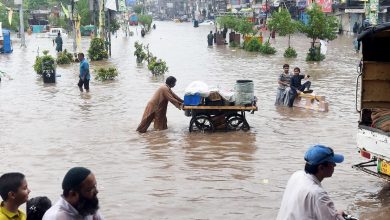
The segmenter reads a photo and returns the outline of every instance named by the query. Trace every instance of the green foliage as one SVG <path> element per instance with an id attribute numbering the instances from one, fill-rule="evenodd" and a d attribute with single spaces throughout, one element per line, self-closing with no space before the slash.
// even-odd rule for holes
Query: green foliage
<path id="1" fill-rule="evenodd" d="M 108 53 L 105 49 L 105 43 L 103 39 L 99 38 L 95 38 L 91 40 L 90 47 L 88 50 L 88 54 L 89 58 L 93 61 L 101 60 L 107 58 L 108 58 Z"/>
<path id="2" fill-rule="evenodd" d="M 233 48 L 238 47 L 240 46 L 237 42 L 233 41 L 229 43 L 230 48 L 231 47 L 235 47 Z"/>
<path id="3" fill-rule="evenodd" d="M 56 66 L 55 67 L 55 62 L 54 58 L 50 55 L 49 55 L 47 50 L 46 50 L 44 51 L 43 52 L 43 56 L 37 56 L 35 62 L 33 66 L 34 69 L 37 74 L 41 75 L 43 74 L 43 70 L 55 70 Z"/>
<path id="4" fill-rule="evenodd" d="M 148 32 L 150 30 L 153 18 L 152 20 L 152 16 L 148 15 L 139 15 L 138 18 L 139 23 L 140 23 L 145 26 L 146 32 Z"/>
<path id="5" fill-rule="evenodd" d="M 101 81 L 110 80 L 114 80 L 119 74 L 119 73 L 116 68 L 109 67 L 111 68 L 99 68 L 97 71 L 97 75 L 96 73 L 95 79 Z"/>
<path id="6" fill-rule="evenodd" d="M 266 54 L 274 54 L 276 53 L 276 49 L 270 45 L 270 44 L 268 41 L 264 43 L 261 47 L 259 51 L 261 52 L 259 53 Z"/>
<path id="7" fill-rule="evenodd" d="M 91 16 L 91 11 L 89 9 L 89 0 L 79 0 L 76 5 L 78 13 L 79 13 L 81 18 L 80 25 L 87 25 L 91 24 L 91 20 L 90 22 Z M 77 15 L 75 14 L 74 16 L 76 17 Z"/>
<path id="8" fill-rule="evenodd" d="M 65 49 L 63 52 L 59 52 L 57 55 L 57 59 L 56 60 L 57 64 L 71 64 L 69 63 L 73 62 L 73 55 L 70 53 Z"/>
<path id="9" fill-rule="evenodd" d="M 137 63 L 141 63 L 146 59 L 147 55 L 144 51 L 143 48 L 143 44 L 138 42 L 137 40 L 134 44 L 135 49 L 134 53 L 134 56 L 138 57 L 137 58 Z"/>
<path id="10" fill-rule="evenodd" d="M 244 35 L 253 34 L 255 34 L 255 31 L 253 29 L 253 24 L 246 19 L 247 18 L 242 18 L 236 17 L 232 15 L 226 15 L 217 18 L 217 22 L 221 27 L 225 27 L 231 29 Z"/>
<path id="11" fill-rule="evenodd" d="M 292 18 L 291 20 L 291 15 L 287 9 L 283 9 L 279 12 L 275 12 L 272 14 L 272 18 L 269 22 L 268 20 L 268 25 L 271 30 L 275 30 L 281 36 L 285 36 L 293 34 L 297 31 L 298 25 Z"/>
<path id="12" fill-rule="evenodd" d="M 9 24 L 8 17 L 8 11 L 6 8 L 5 3 L 4 5 L 0 5 L 0 20 L 2 23 L 2 28 L 11 30 L 12 31 L 17 31 L 19 28 L 19 24 L 20 20 L 19 16 L 19 12 L 15 11 L 13 11 L 13 17 L 12 15 L 11 25 Z M 28 14 L 25 10 L 24 14 L 23 19 L 24 17 L 24 25 L 26 31 L 28 27 Z M 12 5 L 8 5 L 11 7 L 12 7 Z"/>
<path id="13" fill-rule="evenodd" d="M 218 19 L 216 20 L 220 27 L 225 27 L 229 29 L 234 29 L 237 25 L 236 26 L 237 20 L 232 14 L 229 14 L 227 15 L 216 18 Z"/>
<path id="14" fill-rule="evenodd" d="M 133 8 L 133 11 L 137 14 L 141 14 L 143 12 L 144 8 L 145 7 L 141 4 L 137 5 L 136 4 Z"/>
<path id="15" fill-rule="evenodd" d="M 28 9 L 33 10 L 42 9 L 46 9 L 49 5 L 49 4 L 47 0 L 29 0 L 28 3 Z"/>
<path id="16" fill-rule="evenodd" d="M 162 59 L 157 59 L 157 57 L 152 57 L 149 63 L 148 64 L 148 69 L 155 75 L 162 75 L 169 70 L 168 69 L 168 68 L 165 61 L 160 60 Z"/>
<path id="17" fill-rule="evenodd" d="M 297 57 L 297 53 L 296 53 L 295 49 L 291 48 L 293 47 L 289 47 L 285 50 L 284 55 L 284 57 L 287 58 L 295 58 Z"/>
<path id="18" fill-rule="evenodd" d="M 110 24 L 110 32 L 113 33 L 115 33 L 118 29 L 119 31 L 120 25 L 116 18 L 112 18 Z"/>
<path id="19" fill-rule="evenodd" d="M 311 8 L 307 10 L 307 14 L 309 15 L 308 24 L 306 25 L 302 23 L 301 24 L 299 28 L 307 37 L 312 39 L 312 44 L 314 44 L 315 43 L 317 39 L 324 39 L 333 40 L 337 37 L 336 32 L 338 29 L 338 24 L 337 20 L 335 16 L 330 16 L 324 15 L 326 14 L 322 12 L 321 6 L 314 4 L 313 3 Z"/>
<path id="20" fill-rule="evenodd" d="M 307 10 L 307 14 L 309 15 L 308 24 L 301 23 L 299 27 L 300 31 L 304 33 L 307 37 L 312 39 L 311 46 L 307 55 L 306 61 L 322 61 L 326 57 L 320 53 L 319 47 L 313 47 L 317 39 L 322 39 L 333 40 L 337 37 L 336 32 L 338 28 L 338 24 L 337 20 L 335 16 L 328 16 L 323 13 L 321 7 L 315 3 L 310 6 L 312 7 Z"/>
<path id="21" fill-rule="evenodd" d="M 268 20 L 268 25 L 271 30 L 275 30 L 281 36 L 289 36 L 288 45 L 289 49 L 290 47 L 290 35 L 295 33 L 298 29 L 299 25 L 300 24 L 292 19 L 291 20 L 291 15 L 287 9 L 283 9 L 279 12 L 275 12 L 272 14 L 272 18 L 269 22 Z"/>
<path id="22" fill-rule="evenodd" d="M 309 48 L 309 53 L 307 54 L 306 61 L 321 61 L 325 59 L 325 55 L 321 54 L 320 51 L 320 47 Z"/>
<path id="23" fill-rule="evenodd" d="M 61 17 L 56 17 L 50 16 L 49 19 L 49 24 L 55 27 L 60 27 L 66 29 L 68 25 L 66 21 L 65 22 L 65 18 Z"/>
<path id="24" fill-rule="evenodd" d="M 248 42 L 244 42 L 244 46 L 243 48 L 247 51 L 254 52 L 256 52 L 254 51 L 259 52 L 262 46 L 262 45 L 258 39 L 257 37 L 252 37 Z"/>
<path id="25" fill-rule="evenodd" d="M 255 34 L 255 31 L 253 29 L 253 24 L 246 19 L 244 18 L 239 18 L 237 23 L 236 24 L 235 30 L 240 33 L 244 35 L 253 34 Z"/>

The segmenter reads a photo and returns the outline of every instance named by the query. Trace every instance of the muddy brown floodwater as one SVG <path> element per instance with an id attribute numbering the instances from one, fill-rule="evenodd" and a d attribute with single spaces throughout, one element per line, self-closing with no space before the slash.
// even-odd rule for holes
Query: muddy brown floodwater
<path id="1" fill-rule="evenodd" d="M 277 36 L 274 44 L 278 53 L 270 57 L 222 46 L 207 47 L 206 35 L 212 28 L 206 27 L 193 28 L 191 23 L 156 22 L 158 28 L 141 39 L 139 32 L 131 37 L 125 38 L 121 32 L 113 40 L 112 58 L 107 61 L 90 63 L 92 69 L 102 66 L 116 66 L 121 74 L 115 81 L 102 83 L 92 79 L 90 94 L 80 94 L 76 85 L 78 78 L 78 64 L 59 66 L 56 72 L 60 75 L 55 85 L 44 85 L 41 78 L 37 77 L 32 68 L 36 53 L 48 49 L 52 55 L 55 49 L 50 39 L 27 35 L 27 49 L 19 48 L 19 41 L 14 37 L 14 53 L 0 56 L 0 69 L 12 76 L 13 80 L 4 79 L 0 85 L 0 145 L 1 165 L 0 172 L 19 171 L 26 174 L 32 197 L 45 195 L 55 201 L 61 193 L 61 181 L 67 170 L 74 166 L 86 166 L 96 174 L 102 213 L 107 219 L 275 219 L 287 180 L 293 172 L 304 167 L 303 155 L 308 147 L 317 143 L 328 145 L 345 155 L 345 162 L 338 165 L 332 178 L 324 179 L 323 184 L 339 209 L 344 209 L 362 219 L 388 219 L 390 212 L 390 186 L 383 181 L 352 169 L 352 165 L 363 160 L 356 151 L 356 138 L 358 115 L 355 110 L 355 96 L 356 66 L 361 57 L 352 50 L 352 36 L 341 36 L 330 43 L 326 60 L 320 63 L 308 63 L 304 61 L 310 40 L 298 35 L 292 37 L 292 43 L 299 55 L 298 59 L 287 60 L 283 58 L 283 51 L 287 45 L 287 39 Z M 232 89 L 237 79 L 250 79 L 254 81 L 259 110 L 253 114 L 247 114 L 247 119 L 252 129 L 248 132 L 218 132 L 211 134 L 188 133 L 189 118 L 170 104 L 168 110 L 168 130 L 159 132 L 152 131 L 141 135 L 135 132 L 147 102 L 163 79 L 152 77 L 145 66 L 137 66 L 133 55 L 135 39 L 150 45 L 151 51 L 158 57 L 166 61 L 169 67 L 169 74 L 177 77 L 178 81 L 174 91 L 183 97 L 185 87 L 194 80 L 203 80 L 209 84 Z M 312 87 L 317 93 L 325 95 L 330 104 L 329 113 L 315 112 L 302 109 L 275 108 L 274 103 L 278 76 L 286 62 L 293 66 L 299 66 L 303 72 L 311 75 Z M 82 38 L 83 52 L 89 47 L 89 38 Z M 65 48 L 71 49 L 71 38 L 65 38 Z"/>

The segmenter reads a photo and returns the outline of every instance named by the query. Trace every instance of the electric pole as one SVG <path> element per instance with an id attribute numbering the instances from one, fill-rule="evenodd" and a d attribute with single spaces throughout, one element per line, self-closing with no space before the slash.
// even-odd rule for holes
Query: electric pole
<path id="1" fill-rule="evenodd" d="M 23 11 L 23 0 L 15 0 L 14 3 L 15 5 L 19 4 L 19 12 L 20 22 L 19 29 L 19 33 L 21 37 L 21 47 L 26 47 L 25 38 L 24 26 Z"/>
<path id="2" fill-rule="evenodd" d="M 75 21 L 76 21 L 74 17 L 74 8 L 75 2 L 79 1 L 77 0 L 72 0 L 71 5 L 71 14 L 72 12 L 71 16 L 72 22 L 73 42 L 73 52 L 76 53 L 77 53 L 77 49 L 76 36 L 76 25 Z M 78 16 L 77 19 L 78 21 Z"/>

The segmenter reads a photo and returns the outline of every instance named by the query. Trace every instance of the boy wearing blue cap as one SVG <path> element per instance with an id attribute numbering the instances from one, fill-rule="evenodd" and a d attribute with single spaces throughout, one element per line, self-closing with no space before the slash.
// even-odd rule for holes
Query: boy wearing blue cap
<path id="1" fill-rule="evenodd" d="M 295 172 L 290 178 L 287 184 L 283 197 L 277 220 L 304 219 L 338 220 L 343 220 L 344 211 L 337 211 L 333 202 L 321 185 L 321 181 L 325 178 L 332 176 L 336 163 L 341 163 L 344 159 L 343 155 L 335 154 L 331 148 L 323 145 L 316 145 L 309 148 L 304 157 L 306 162 L 304 171 L 302 170 Z"/>

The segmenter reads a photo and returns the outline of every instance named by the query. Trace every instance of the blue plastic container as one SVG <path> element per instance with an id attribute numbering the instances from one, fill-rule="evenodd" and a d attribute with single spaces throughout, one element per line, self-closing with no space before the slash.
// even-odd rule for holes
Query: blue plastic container
<path id="1" fill-rule="evenodd" d="M 184 98 L 184 105 L 189 106 L 195 106 L 200 105 L 202 101 L 202 97 L 198 94 L 194 94 L 196 95 L 185 95 Z"/>

